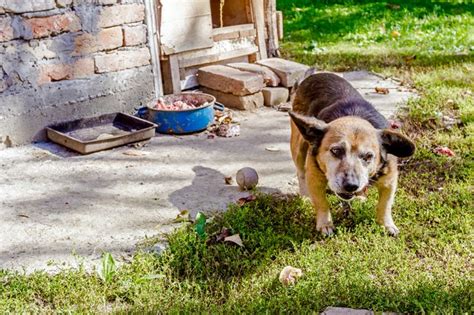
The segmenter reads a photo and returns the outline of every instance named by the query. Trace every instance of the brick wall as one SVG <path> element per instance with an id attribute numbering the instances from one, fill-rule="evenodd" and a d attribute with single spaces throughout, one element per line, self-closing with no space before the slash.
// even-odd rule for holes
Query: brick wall
<path id="1" fill-rule="evenodd" d="M 153 80 L 149 49 L 147 45 L 147 28 L 145 24 L 145 7 L 142 0 L 0 0 L 0 143 L 8 138 L 14 145 L 44 139 L 43 127 L 55 122 L 117 111 L 129 112 L 149 100 L 153 94 Z"/>

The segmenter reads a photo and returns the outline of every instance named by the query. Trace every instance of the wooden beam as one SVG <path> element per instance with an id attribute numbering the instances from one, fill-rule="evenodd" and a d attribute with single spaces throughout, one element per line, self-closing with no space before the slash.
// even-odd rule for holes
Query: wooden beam
<path id="1" fill-rule="evenodd" d="M 252 12 L 253 20 L 257 33 L 257 45 L 259 49 L 259 54 L 261 59 L 267 59 L 267 50 L 265 42 L 265 28 L 264 5 L 264 0 L 251 0 Z"/>
<path id="2" fill-rule="evenodd" d="M 180 76 L 180 72 L 178 60 L 178 55 L 169 55 L 167 60 L 162 60 L 161 64 L 162 66 L 163 79 L 164 91 L 165 94 L 169 94 L 180 93 L 181 91 Z"/>
<path id="3" fill-rule="evenodd" d="M 152 63 L 152 68 L 154 80 L 155 97 L 160 97 L 163 93 L 162 76 L 160 62 L 160 51 L 158 25 L 156 10 L 157 0 L 144 0 L 145 6 L 147 32 L 148 40 L 150 51 Z"/>

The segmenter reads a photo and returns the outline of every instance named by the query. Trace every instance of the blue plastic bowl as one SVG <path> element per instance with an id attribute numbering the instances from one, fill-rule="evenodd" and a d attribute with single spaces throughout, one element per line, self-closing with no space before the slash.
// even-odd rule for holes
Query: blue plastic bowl
<path id="1" fill-rule="evenodd" d="M 216 100 L 214 96 L 203 93 L 187 92 L 189 93 L 183 93 L 164 96 L 165 102 L 167 98 L 175 98 L 183 95 L 197 99 L 198 99 L 200 104 L 207 102 L 207 105 L 191 109 L 174 111 L 168 110 L 161 110 L 148 107 L 143 107 L 138 110 L 138 116 L 139 116 L 153 122 L 158 126 L 155 130 L 159 133 L 172 134 L 186 134 L 193 133 L 205 130 L 213 122 L 214 116 L 214 108 L 221 110 L 223 110 L 222 105 L 216 105 Z"/>

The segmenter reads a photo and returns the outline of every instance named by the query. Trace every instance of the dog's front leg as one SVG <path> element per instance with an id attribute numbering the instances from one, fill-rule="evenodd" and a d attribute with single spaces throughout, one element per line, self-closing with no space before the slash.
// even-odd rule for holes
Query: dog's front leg
<path id="1" fill-rule="evenodd" d="M 376 222 L 381 225 L 384 226 L 390 235 L 395 236 L 399 233 L 399 229 L 397 227 L 394 223 L 392 216 L 392 206 L 394 201 L 397 184 L 397 173 L 396 168 L 394 171 L 390 172 L 386 175 L 382 176 L 376 183 L 378 189 L 379 195 L 379 200 L 377 205 Z"/>
<path id="2" fill-rule="evenodd" d="M 311 201 L 316 212 L 317 222 L 317 230 L 326 235 L 330 235 L 333 234 L 334 225 L 333 224 L 328 202 L 326 198 L 326 192 L 327 180 L 323 173 L 319 169 L 316 164 L 313 157 L 308 157 L 306 165 L 306 186 L 308 190 Z"/>

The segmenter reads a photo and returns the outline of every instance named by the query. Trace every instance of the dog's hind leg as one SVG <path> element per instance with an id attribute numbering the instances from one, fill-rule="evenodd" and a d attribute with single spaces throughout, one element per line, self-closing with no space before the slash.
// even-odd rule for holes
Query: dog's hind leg
<path id="1" fill-rule="evenodd" d="M 301 196 L 310 198 L 308 190 L 305 176 L 304 171 L 297 170 L 297 174 L 299 187 L 299 191 Z"/>
<path id="2" fill-rule="evenodd" d="M 397 184 L 397 170 L 395 170 L 386 175 L 381 177 L 376 183 L 378 189 L 379 195 L 379 200 L 377 205 L 376 222 L 381 225 L 385 227 L 387 231 L 390 235 L 395 236 L 399 233 L 399 230 L 395 224 L 392 217 L 392 206 L 394 201 Z"/>

